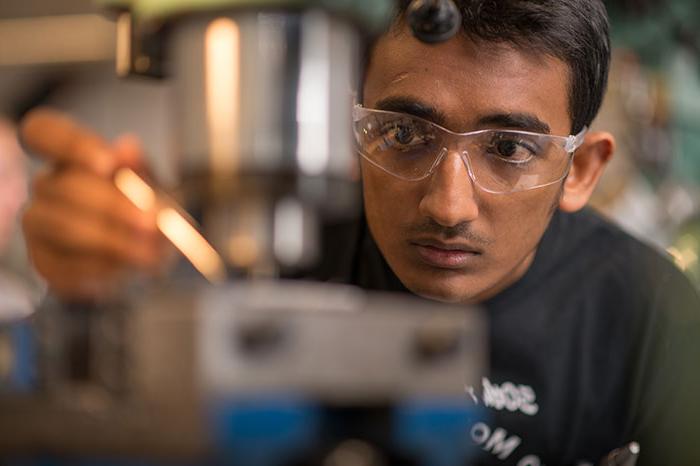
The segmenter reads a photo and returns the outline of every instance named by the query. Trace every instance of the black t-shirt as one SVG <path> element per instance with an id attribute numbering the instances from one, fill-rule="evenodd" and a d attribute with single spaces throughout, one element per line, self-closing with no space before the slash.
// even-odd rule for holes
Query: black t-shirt
<path id="1" fill-rule="evenodd" d="M 483 305 L 490 322 L 490 372 L 477 387 L 466 387 L 464 396 L 483 408 L 487 417 L 474 422 L 469 440 L 481 451 L 477 464 L 530 466 L 595 464 L 610 451 L 636 440 L 642 448 L 637 466 L 700 465 L 700 299 L 696 290 L 666 257 L 620 230 L 589 210 L 573 214 L 556 213 L 540 243 L 533 264 L 522 279 Z M 328 232 L 324 255 L 327 260 L 317 278 L 355 284 L 367 289 L 408 292 L 387 265 L 363 222 L 351 226 L 337 226 Z"/>

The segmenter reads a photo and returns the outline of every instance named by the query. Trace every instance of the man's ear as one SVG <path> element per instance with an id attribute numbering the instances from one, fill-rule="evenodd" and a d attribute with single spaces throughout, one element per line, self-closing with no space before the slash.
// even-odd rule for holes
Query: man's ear
<path id="1" fill-rule="evenodd" d="M 613 155 L 615 148 L 615 141 L 613 136 L 606 132 L 591 132 L 586 135 L 583 145 L 577 150 L 573 160 L 571 170 L 564 184 L 559 206 L 562 211 L 569 212 L 576 212 L 585 206 L 594 190 L 605 167 Z"/>

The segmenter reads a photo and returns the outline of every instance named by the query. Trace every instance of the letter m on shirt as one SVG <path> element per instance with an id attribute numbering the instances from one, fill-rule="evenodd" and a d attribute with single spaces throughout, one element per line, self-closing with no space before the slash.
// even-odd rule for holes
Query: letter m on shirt
<path id="1" fill-rule="evenodd" d="M 500 459 L 503 460 L 507 459 L 512 453 L 521 443 L 521 438 L 515 435 L 507 438 L 508 432 L 501 428 L 496 428 L 484 446 L 484 450 L 489 451 Z"/>

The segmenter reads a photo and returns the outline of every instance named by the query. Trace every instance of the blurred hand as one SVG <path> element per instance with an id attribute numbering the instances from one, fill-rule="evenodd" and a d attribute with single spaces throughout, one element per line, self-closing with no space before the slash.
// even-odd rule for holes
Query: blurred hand
<path id="1" fill-rule="evenodd" d="M 87 129 L 80 126 L 63 113 L 47 109 L 38 109 L 31 112 L 22 122 L 21 137 L 26 146 L 46 161 L 46 170 L 35 179 L 32 189 L 31 199 L 23 219 L 23 225 L 30 257 L 37 270 L 47 281 L 51 289 L 65 299 L 92 299 L 107 296 L 117 290 L 127 276 L 135 271 L 154 272 L 164 255 L 165 240 L 157 230 L 155 212 L 142 212 L 119 192 L 112 180 L 113 173 L 120 167 L 128 167 L 143 173 L 142 151 L 138 139 L 126 135 L 111 144 Z"/>

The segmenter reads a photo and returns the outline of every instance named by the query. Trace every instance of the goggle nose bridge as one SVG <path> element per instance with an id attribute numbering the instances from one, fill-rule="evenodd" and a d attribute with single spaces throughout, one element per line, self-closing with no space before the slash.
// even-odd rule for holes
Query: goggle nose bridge
<path id="1" fill-rule="evenodd" d="M 446 145 L 443 145 L 433 163 L 424 177 L 430 177 L 448 153 L 453 152 L 457 152 L 465 167 L 467 171 L 469 177 L 474 184 L 477 184 L 476 179 L 472 169 L 471 162 L 469 155 L 467 150 L 463 148 L 459 148 L 455 150 L 450 151 Z"/>

